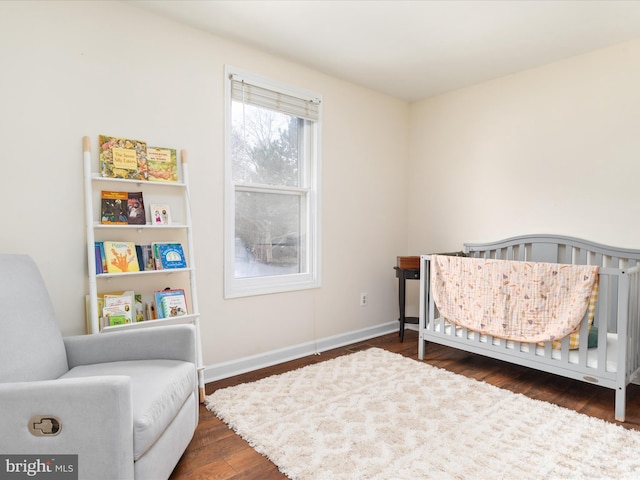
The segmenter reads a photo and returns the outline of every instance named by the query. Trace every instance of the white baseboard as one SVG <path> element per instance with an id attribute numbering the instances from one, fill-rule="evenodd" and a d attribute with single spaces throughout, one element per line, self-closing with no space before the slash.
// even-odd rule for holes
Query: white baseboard
<path id="1" fill-rule="evenodd" d="M 360 330 L 288 347 L 230 361 L 207 366 L 204 370 L 204 382 L 207 383 L 296 359 L 306 356 L 320 353 L 332 349 L 384 335 L 398 330 L 398 322 L 395 321 Z"/>

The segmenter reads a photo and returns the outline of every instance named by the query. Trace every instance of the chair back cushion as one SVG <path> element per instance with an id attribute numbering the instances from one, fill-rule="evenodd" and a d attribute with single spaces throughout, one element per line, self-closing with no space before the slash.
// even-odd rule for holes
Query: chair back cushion
<path id="1" fill-rule="evenodd" d="M 67 358 L 62 336 L 56 320 L 48 293 L 38 268 L 30 257 L 23 255 L 0 254 L 0 383 L 55 379 L 68 371 Z"/>

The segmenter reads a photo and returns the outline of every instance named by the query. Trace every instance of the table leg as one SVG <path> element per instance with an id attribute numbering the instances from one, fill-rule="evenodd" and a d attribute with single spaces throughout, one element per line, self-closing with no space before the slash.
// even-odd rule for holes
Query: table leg
<path id="1" fill-rule="evenodd" d="M 406 318 L 405 315 L 406 288 L 406 279 L 403 273 L 399 278 L 399 309 L 400 315 L 399 320 L 400 324 L 399 329 L 399 335 L 402 343 L 404 339 L 405 321 Z"/>

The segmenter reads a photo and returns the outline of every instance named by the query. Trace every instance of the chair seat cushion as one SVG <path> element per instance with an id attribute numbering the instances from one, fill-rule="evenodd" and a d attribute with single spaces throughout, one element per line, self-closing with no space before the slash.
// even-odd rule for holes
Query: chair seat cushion
<path id="1" fill-rule="evenodd" d="M 73 378 L 112 375 L 130 376 L 131 381 L 133 420 L 134 460 L 138 460 L 156 441 L 175 417 L 189 396 L 195 390 L 196 378 L 195 366 L 191 363 L 174 360 L 159 360 L 120 361 L 75 367 L 59 378 Z"/>

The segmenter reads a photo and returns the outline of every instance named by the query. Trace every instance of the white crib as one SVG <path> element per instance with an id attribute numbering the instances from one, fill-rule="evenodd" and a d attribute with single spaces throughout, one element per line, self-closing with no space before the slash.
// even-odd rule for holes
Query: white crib
<path id="1" fill-rule="evenodd" d="M 419 331 L 419 358 L 423 359 L 429 341 L 570 378 L 600 385 L 615 390 L 615 419 L 623 422 L 625 418 L 626 388 L 640 370 L 640 250 L 610 247 L 571 237 L 554 235 L 525 235 L 489 243 L 465 243 L 465 253 L 470 257 L 571 264 L 599 265 L 599 293 L 593 325 L 597 330 L 597 346 L 589 348 L 589 330 L 586 313 L 580 328 L 579 345 L 577 349 L 570 349 L 568 336 L 562 340 L 560 349 L 554 349 L 551 342 L 545 342 L 544 346 L 507 340 L 475 332 L 452 324 L 440 315 L 431 295 L 429 255 L 421 255 Z"/>

